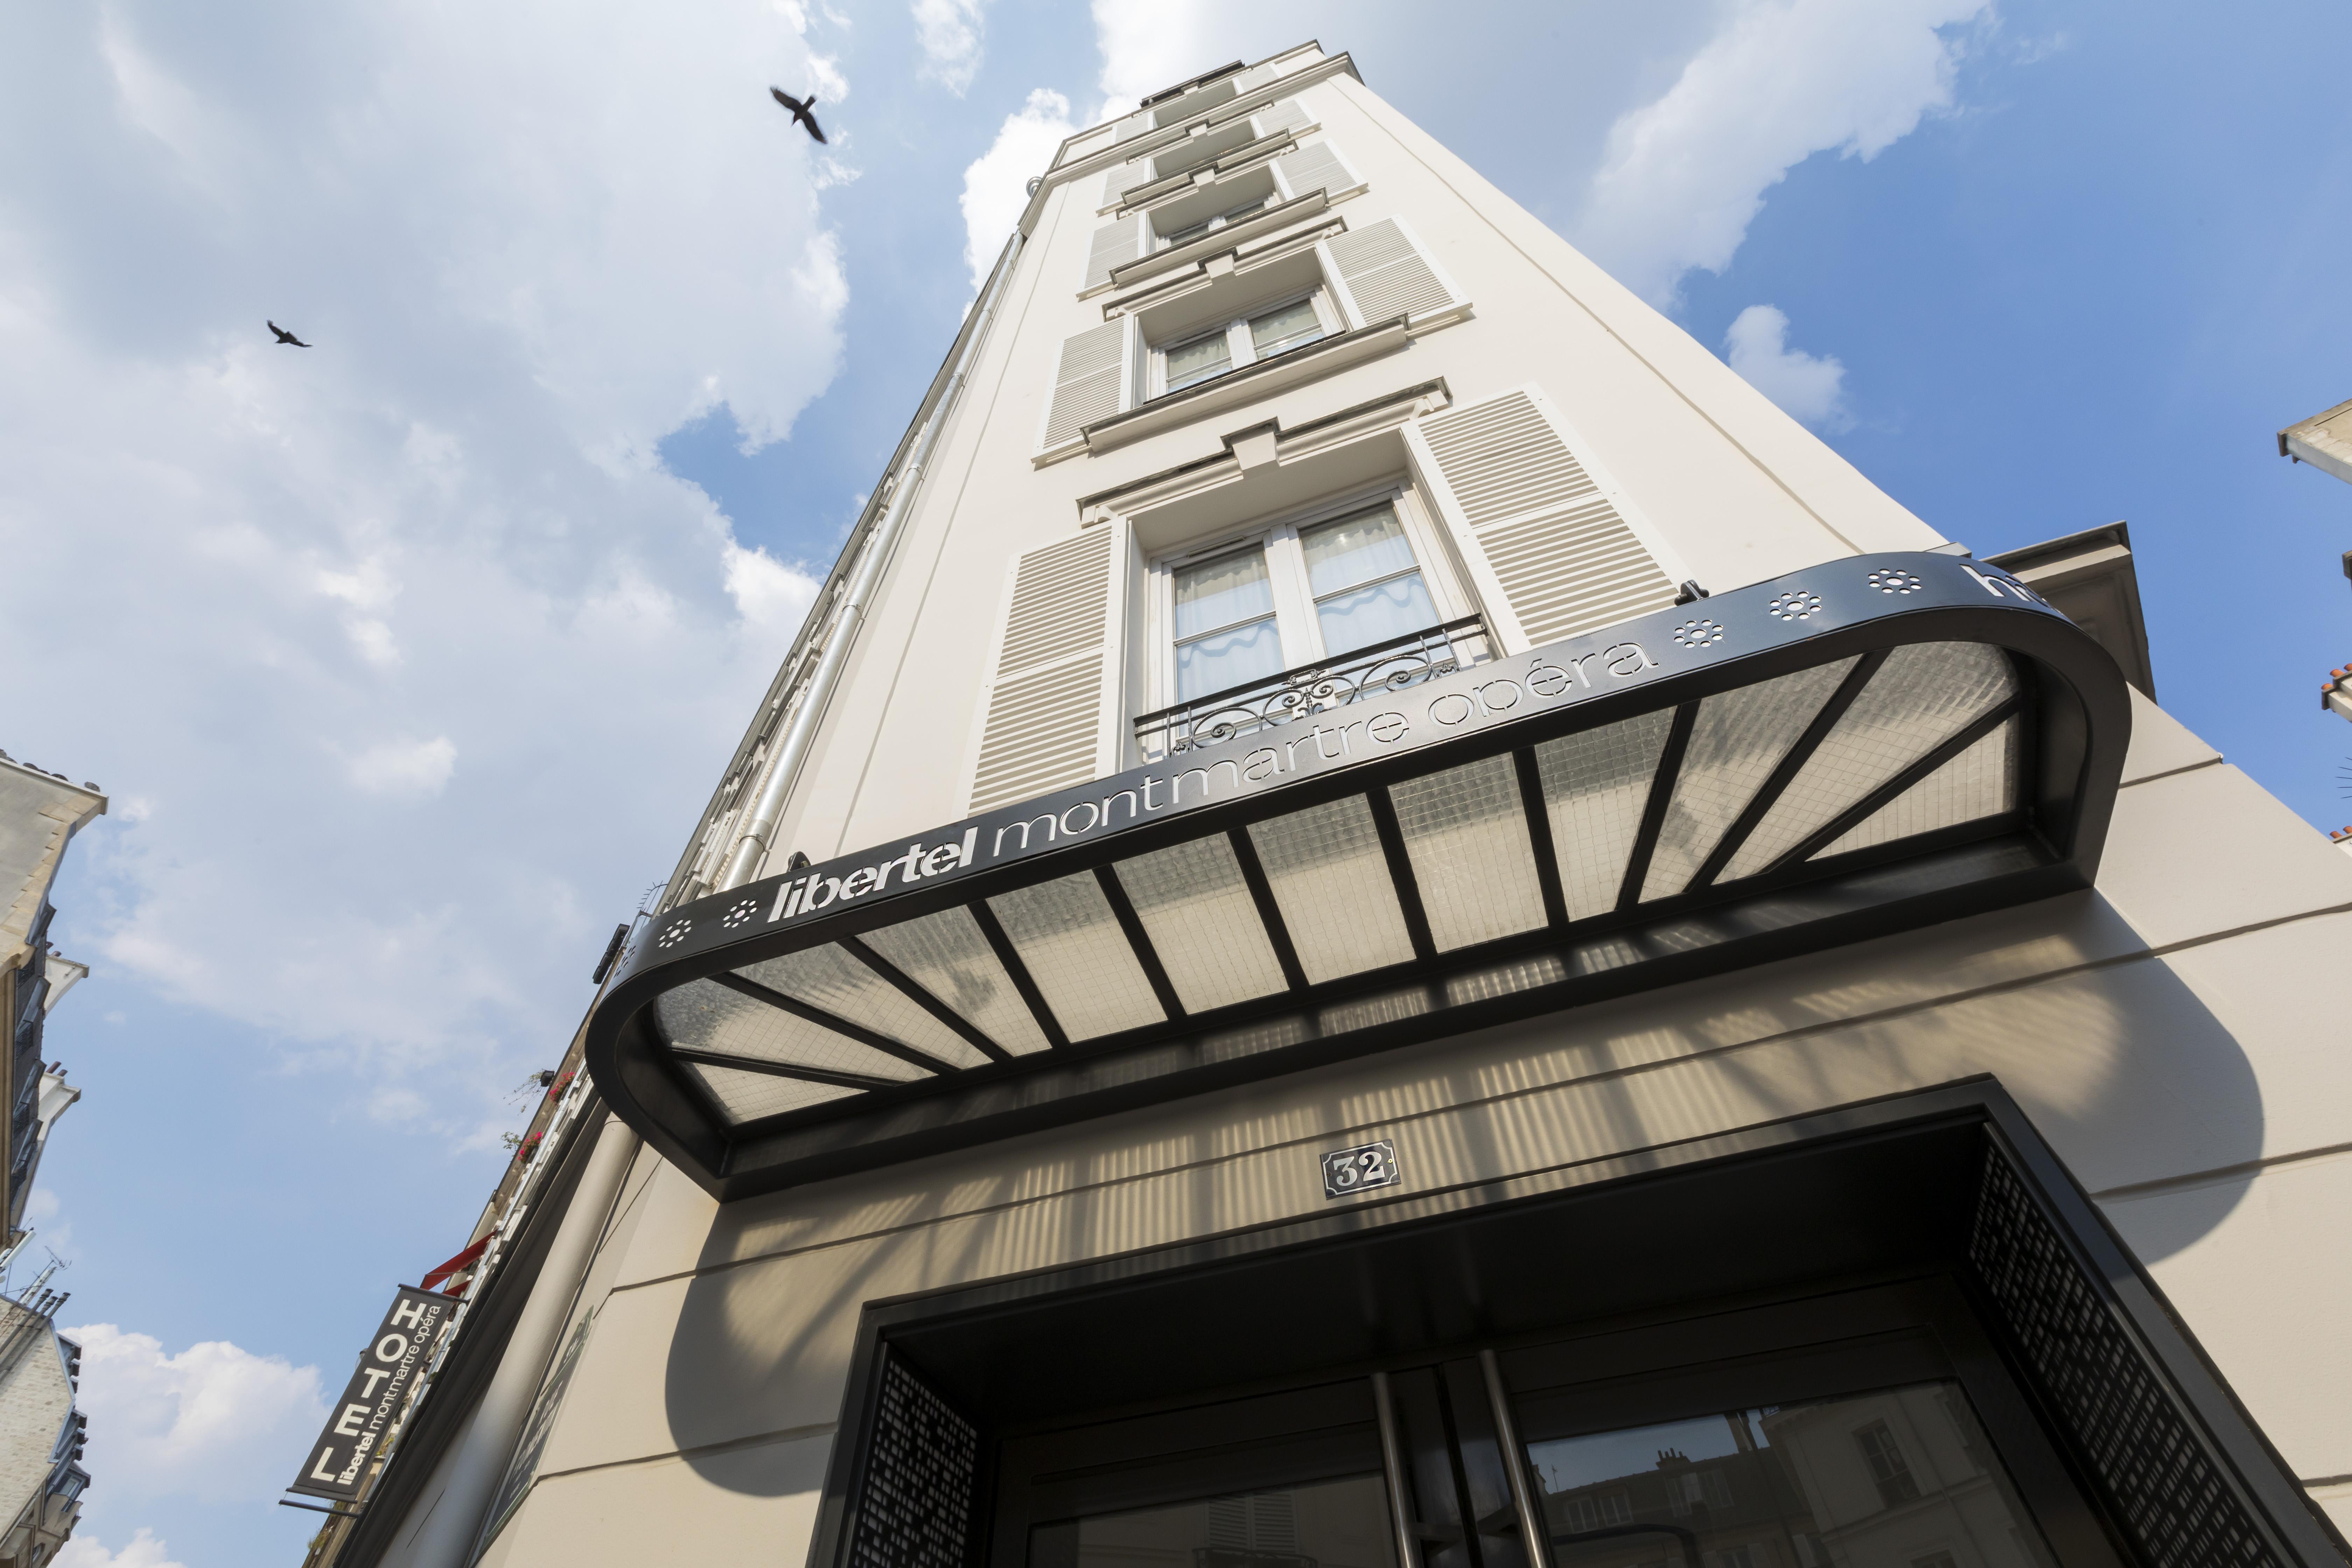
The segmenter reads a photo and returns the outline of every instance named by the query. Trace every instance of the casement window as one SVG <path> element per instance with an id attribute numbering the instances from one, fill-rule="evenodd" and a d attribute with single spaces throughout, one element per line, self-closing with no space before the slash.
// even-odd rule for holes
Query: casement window
<path id="1" fill-rule="evenodd" d="M 1285 132 L 1297 132 L 1315 123 L 1312 112 L 1296 98 L 1280 100 L 1255 112 L 1192 135 L 1152 155 L 1135 157 L 1107 171 L 1101 201 L 1105 206 L 1115 204 L 1129 191 L 1210 166 L 1238 149 Z"/>
<path id="2" fill-rule="evenodd" d="M 1463 611 L 1441 554 L 1405 494 L 1397 492 L 1328 514 L 1288 523 L 1155 563 L 1153 574 L 1162 653 L 1151 686 L 1161 704 L 1184 702 L 1422 632 Z"/>
<path id="3" fill-rule="evenodd" d="M 1729 1509 L 1733 1500 L 1728 1479 L 1721 1469 L 1683 1470 L 1665 1477 L 1670 1509 L 1676 1516 L 1685 1516 L 1702 1507 L 1711 1510 Z"/>
<path id="4" fill-rule="evenodd" d="M 1273 198 L 1261 195 L 1241 202 L 1222 212 L 1156 236 L 1155 248 L 1165 248 L 1183 244 L 1265 209 Z"/>
<path id="5" fill-rule="evenodd" d="M 1900 1447 L 1887 1424 L 1883 1420 L 1869 1423 L 1853 1435 L 1884 1505 L 1891 1508 L 1917 1499 L 1921 1492 Z"/>
<path id="6" fill-rule="evenodd" d="M 1326 296 L 1318 290 L 1213 325 L 1152 350 L 1150 396 L 1176 392 L 1313 342 L 1343 329 Z"/>

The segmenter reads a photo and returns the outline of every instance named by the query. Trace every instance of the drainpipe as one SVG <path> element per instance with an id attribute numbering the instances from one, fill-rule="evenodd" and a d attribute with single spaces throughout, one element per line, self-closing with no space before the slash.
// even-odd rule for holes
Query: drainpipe
<path id="1" fill-rule="evenodd" d="M 885 512 L 877 524 L 843 600 L 797 711 L 772 760 L 730 859 L 714 884 L 713 892 L 734 888 L 752 879 L 765 858 L 786 801 L 835 690 L 870 600 L 887 567 L 919 487 L 927 461 L 954 408 L 1025 238 L 1017 227 L 992 273 L 969 328 L 950 377 L 896 481 Z"/>

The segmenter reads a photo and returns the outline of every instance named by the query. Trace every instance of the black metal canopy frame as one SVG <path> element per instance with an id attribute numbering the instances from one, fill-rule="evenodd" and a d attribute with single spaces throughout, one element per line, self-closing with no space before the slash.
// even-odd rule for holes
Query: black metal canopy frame
<path id="1" fill-rule="evenodd" d="M 2095 877 L 2130 726 L 2124 679 L 2099 645 L 2011 575 L 1961 557 L 1903 553 L 1849 558 L 1341 706 L 887 845 L 678 906 L 639 931 L 588 1024 L 587 1061 L 614 1111 L 722 1200 L 874 1166 L 2077 889 Z"/>

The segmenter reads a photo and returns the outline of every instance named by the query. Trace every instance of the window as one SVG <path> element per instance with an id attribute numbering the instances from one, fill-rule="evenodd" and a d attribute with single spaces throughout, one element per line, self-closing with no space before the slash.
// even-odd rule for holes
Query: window
<path id="1" fill-rule="evenodd" d="M 1673 1512 L 1678 1516 L 1686 1515 L 1696 1508 L 1724 1509 L 1731 1506 L 1731 1493 L 1728 1479 L 1720 1469 L 1685 1470 L 1666 1477 L 1668 1500 Z"/>
<path id="2" fill-rule="evenodd" d="M 1153 351 L 1157 395 L 1164 395 L 1317 342 L 1335 330 L 1336 319 L 1325 295 L 1319 290 L 1181 338 Z"/>
<path id="3" fill-rule="evenodd" d="M 1326 656 L 1335 656 L 1409 634 L 1434 624 L 1439 619 L 1409 539 L 1393 508 L 1384 508 L 1300 531 L 1300 542 Z"/>
<path id="4" fill-rule="evenodd" d="M 1164 562 L 1170 666 L 1161 700 L 1179 702 L 1268 679 L 1287 669 L 1338 658 L 1431 628 L 1455 612 L 1430 577 L 1431 551 L 1417 518 L 1397 497 L 1332 517 L 1270 529 L 1245 540 Z"/>
<path id="5" fill-rule="evenodd" d="M 1884 1506 L 1891 1507 L 1916 1500 L 1921 1495 L 1906 1459 L 1887 1424 L 1884 1420 L 1872 1423 L 1854 1433 L 1854 1437 L 1875 1484 Z"/>
<path id="6" fill-rule="evenodd" d="M 1634 1515 L 1629 1494 L 1621 1489 L 1563 1498 L 1559 1500 L 1559 1512 L 1568 1530 L 1577 1533 L 1630 1522 Z"/>
<path id="7" fill-rule="evenodd" d="M 1160 236 L 1156 248 L 1167 248 L 1182 244 L 1264 209 L 1268 204 L 1268 197 L 1260 196 Z"/>
<path id="8" fill-rule="evenodd" d="M 1179 570 L 1174 575 L 1175 673 L 1178 700 L 1272 676 L 1285 668 L 1265 548 L 1255 546 Z"/>

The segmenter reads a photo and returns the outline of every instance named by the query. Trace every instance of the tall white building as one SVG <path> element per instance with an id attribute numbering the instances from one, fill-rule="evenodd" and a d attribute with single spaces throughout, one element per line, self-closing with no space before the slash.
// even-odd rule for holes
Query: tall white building
<path id="1" fill-rule="evenodd" d="M 689 844 L 658 915 L 635 928 L 583 1029 L 574 1079 L 353 1522 L 330 1522 L 313 1560 L 440 1568 L 689 1561 L 872 1568 L 1508 1568 L 2342 1563 L 2352 1506 L 2352 1264 L 2338 1239 L 2352 1178 L 2352 1079 L 2338 1005 L 2352 864 L 2127 683 L 2150 684 L 2122 535 L 2082 536 L 2011 573 L 1947 542 L 1313 46 L 1190 81 L 1059 151 Z M 2032 575 L 2114 609 L 2096 637 L 2044 603 Z"/>

